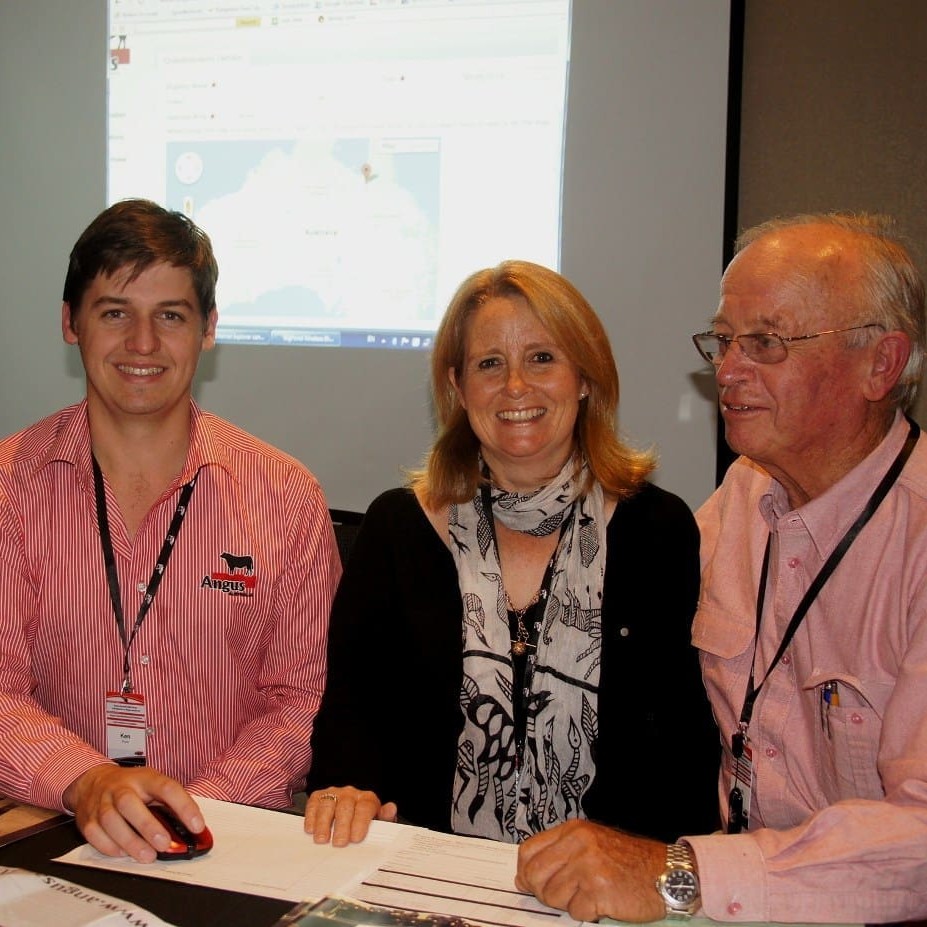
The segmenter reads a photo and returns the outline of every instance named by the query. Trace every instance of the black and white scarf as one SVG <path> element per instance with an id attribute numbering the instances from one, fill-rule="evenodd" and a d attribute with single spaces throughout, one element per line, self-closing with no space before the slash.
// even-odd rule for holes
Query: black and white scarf
<path id="1" fill-rule="evenodd" d="M 449 529 L 463 603 L 463 680 L 460 698 L 465 723 L 459 739 L 451 822 L 454 832 L 516 842 L 568 819 L 583 817 L 581 801 L 594 775 L 593 751 L 597 735 L 597 700 L 601 647 L 601 613 L 606 552 L 604 493 L 597 483 L 587 495 L 580 494 L 587 468 L 574 475 L 575 461 L 571 458 L 551 484 L 526 496 L 491 488 L 492 515 L 510 529 L 542 537 L 554 533 L 569 519 L 554 555 L 550 590 L 544 606 L 536 647 L 526 670 L 527 722 L 522 764 L 519 770 L 513 723 L 513 675 L 507 602 L 489 513 L 484 512 L 480 493 L 470 503 L 450 506 Z"/>

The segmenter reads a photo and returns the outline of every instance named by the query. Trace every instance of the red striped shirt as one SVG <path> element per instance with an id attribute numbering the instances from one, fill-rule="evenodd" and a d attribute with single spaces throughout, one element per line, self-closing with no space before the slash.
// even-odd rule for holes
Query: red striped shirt
<path id="1" fill-rule="evenodd" d="M 133 683 L 147 701 L 147 764 L 181 781 L 195 794 L 268 807 L 286 807 L 309 767 L 311 728 L 324 685 L 328 612 L 341 569 L 325 498 L 315 478 L 295 459 L 192 404 L 191 444 L 183 472 L 151 510 L 130 542 L 114 496 L 107 485 L 107 505 L 127 630 L 131 629 L 184 484 L 202 466 L 176 545 L 155 598 L 130 650 Z M 105 759 L 104 694 L 122 684 L 123 651 L 107 587 L 96 512 L 86 404 L 69 407 L 0 443 L 0 790 L 19 800 L 62 809 L 62 794 L 71 781 Z"/>

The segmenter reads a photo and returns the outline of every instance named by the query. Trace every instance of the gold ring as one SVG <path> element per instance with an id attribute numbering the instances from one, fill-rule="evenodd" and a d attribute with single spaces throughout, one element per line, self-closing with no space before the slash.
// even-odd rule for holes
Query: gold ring
<path id="1" fill-rule="evenodd" d="M 319 796 L 319 801 L 337 801 L 337 797 L 333 794 L 329 793 L 326 793 Z"/>

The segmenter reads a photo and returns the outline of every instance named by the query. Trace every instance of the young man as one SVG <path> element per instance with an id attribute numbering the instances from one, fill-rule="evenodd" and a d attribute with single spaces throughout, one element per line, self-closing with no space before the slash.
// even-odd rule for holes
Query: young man
<path id="1" fill-rule="evenodd" d="M 310 733 L 324 684 L 327 619 L 341 569 L 325 500 L 317 482 L 299 462 L 198 407 L 190 395 L 199 354 L 214 345 L 216 264 L 208 238 L 184 216 L 143 200 L 126 200 L 102 212 L 83 233 L 71 252 L 62 308 L 63 339 L 79 349 L 86 376 L 86 399 L 0 442 L 0 791 L 24 802 L 72 811 L 86 839 L 104 853 L 151 861 L 168 838 L 146 806 L 165 803 L 195 833 L 206 824 L 192 795 L 285 808 L 308 769 Z"/>
<path id="2" fill-rule="evenodd" d="M 922 375 L 925 346 L 924 285 L 910 257 L 882 222 L 869 217 L 822 215 L 775 221 L 748 232 L 722 280 L 721 301 L 710 332 L 695 336 L 696 346 L 715 369 L 727 441 L 741 455 L 698 515 L 702 548 L 702 589 L 692 637 L 700 651 L 703 675 L 725 746 L 720 786 L 729 833 L 685 838 L 671 847 L 574 821 L 525 842 L 519 855 L 518 884 L 580 919 L 652 920 L 695 913 L 722 921 L 889 922 L 927 917 L 927 516 L 927 444 L 903 413 L 911 407 Z M 682 777 L 686 757 L 676 757 Z"/>

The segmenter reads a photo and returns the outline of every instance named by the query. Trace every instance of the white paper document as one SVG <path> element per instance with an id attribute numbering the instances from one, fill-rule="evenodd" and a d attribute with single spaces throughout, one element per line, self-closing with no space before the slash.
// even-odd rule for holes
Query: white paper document
<path id="1" fill-rule="evenodd" d="M 574 925 L 575 921 L 563 912 L 546 907 L 530 895 L 519 892 L 514 885 L 518 846 L 484 839 L 448 835 L 410 827 L 401 842 L 397 842 L 388 858 L 375 869 L 340 893 L 349 897 L 382 906 L 465 919 L 473 924 L 514 925 L 521 927 L 561 926 Z"/>
<path id="2" fill-rule="evenodd" d="M 0 924 L 18 927 L 46 927 L 51 924 L 61 927 L 170 927 L 170 925 L 137 906 L 64 880 L 15 868 L 0 867 Z"/>
<path id="3" fill-rule="evenodd" d="M 490 927 L 570 927 L 578 923 L 565 913 L 545 906 L 532 896 L 517 891 L 514 885 L 518 846 L 484 839 L 447 835 L 420 828 L 374 821 L 365 842 L 340 848 L 317 844 L 303 830 L 301 817 L 197 797 L 214 838 L 214 848 L 206 855 L 189 860 L 140 864 L 129 859 L 105 857 L 85 843 L 56 861 L 112 870 L 298 902 L 336 895 L 383 907 L 451 917 Z M 707 919 L 692 918 L 690 927 L 715 924 Z M 670 927 L 679 921 L 658 922 Z"/>
<path id="4" fill-rule="evenodd" d="M 115 858 L 105 856 L 86 844 L 76 848 L 57 861 L 294 901 L 320 897 L 339 890 L 376 867 L 385 859 L 402 828 L 374 824 L 368 837 L 363 843 L 340 849 L 314 843 L 311 836 L 304 833 L 301 817 L 258 808 L 196 797 L 214 838 L 214 847 L 206 854 L 191 860 L 159 861 L 149 864 L 138 863 L 127 857 Z"/>
<path id="5" fill-rule="evenodd" d="M 530 927 L 560 923 L 566 927 L 577 922 L 514 889 L 517 846 L 482 839 L 452 836 L 403 825 L 374 822 L 365 841 L 342 848 L 314 844 L 311 836 L 304 833 L 300 817 L 197 797 L 214 838 L 214 847 L 208 854 L 194 859 L 141 864 L 127 858 L 107 858 L 85 843 L 57 861 L 295 901 L 340 895 L 388 906 L 463 917 L 470 921 Z"/>

